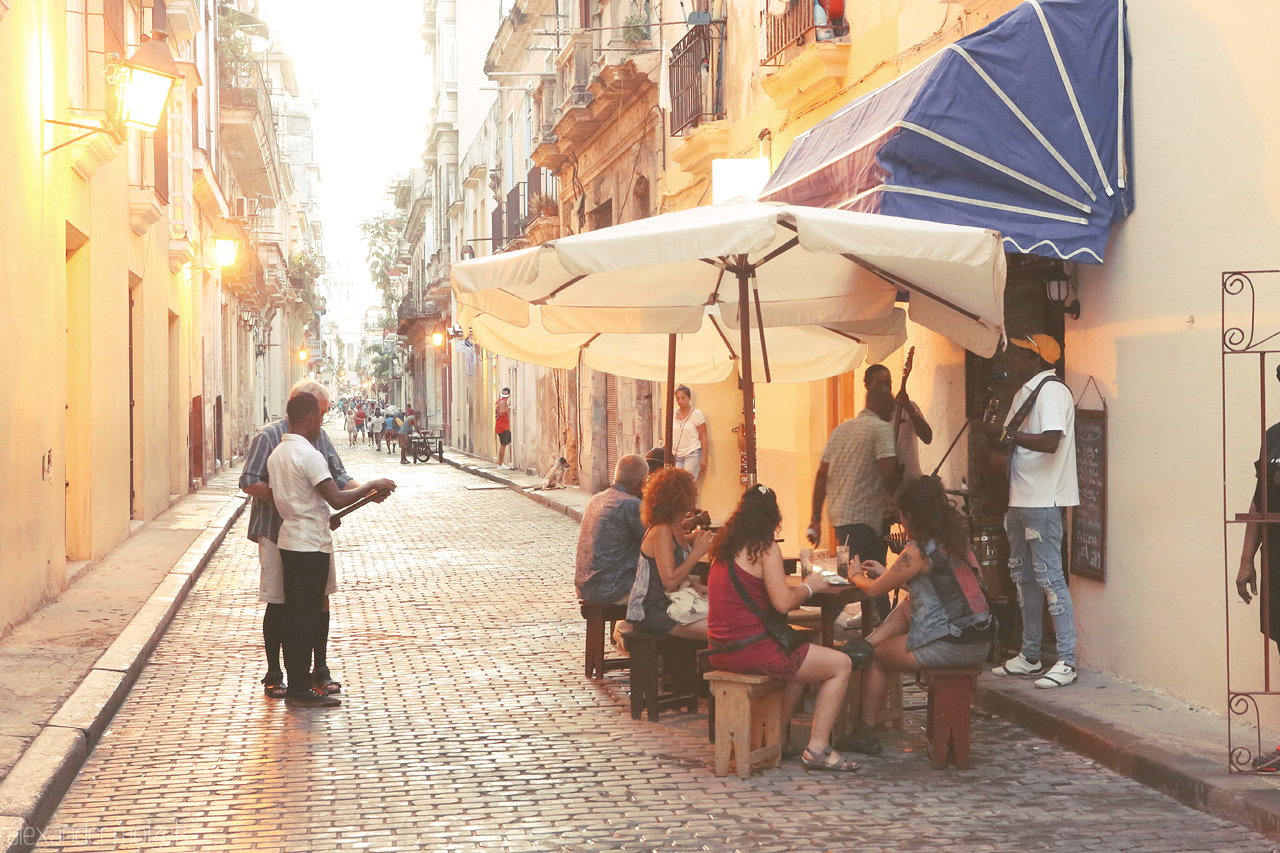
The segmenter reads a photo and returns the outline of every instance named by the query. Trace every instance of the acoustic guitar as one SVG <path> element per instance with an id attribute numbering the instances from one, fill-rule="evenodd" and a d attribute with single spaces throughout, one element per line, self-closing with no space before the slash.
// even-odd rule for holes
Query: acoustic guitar
<path id="1" fill-rule="evenodd" d="M 1002 515 L 1008 508 L 1010 495 L 1010 469 L 1014 446 L 1009 442 L 1001 442 L 997 439 L 988 439 L 988 447 L 983 471 L 985 488 L 984 493 L 989 510 Z M 982 417 L 982 422 L 989 427 L 997 425 L 1001 402 L 994 392 Z"/>

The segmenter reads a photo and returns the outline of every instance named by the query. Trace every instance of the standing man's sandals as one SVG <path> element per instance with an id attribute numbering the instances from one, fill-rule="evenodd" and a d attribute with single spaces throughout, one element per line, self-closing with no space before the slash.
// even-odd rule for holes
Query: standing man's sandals
<path id="1" fill-rule="evenodd" d="M 833 752 L 833 748 L 829 746 L 817 754 L 806 748 L 802 751 L 801 762 L 806 769 L 833 772 L 852 772 L 858 770 L 860 766 L 851 760 Z"/>
<path id="2" fill-rule="evenodd" d="M 326 677 L 321 677 L 314 680 L 313 685 L 316 689 L 328 695 L 340 693 L 342 688 L 341 684 Z"/>

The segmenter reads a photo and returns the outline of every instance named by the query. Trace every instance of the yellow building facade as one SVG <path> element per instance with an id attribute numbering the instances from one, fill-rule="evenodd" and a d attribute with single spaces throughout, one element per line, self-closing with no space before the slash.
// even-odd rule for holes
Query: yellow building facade
<path id="1" fill-rule="evenodd" d="M 213 248 L 228 209 L 210 160 L 218 133 L 218 100 L 212 71 L 214 5 L 204 0 L 172 0 L 155 8 L 149 0 L 48 0 L 0 5 L 0 339 L 7 367 L 0 374 L 0 395 L 9 402 L 0 418 L 0 467 L 7 485 L 0 518 L 0 632 L 26 617 L 179 497 L 200 486 L 239 453 L 254 428 L 253 338 L 237 321 L 242 304 L 224 288 Z M 120 65 L 152 30 L 168 30 L 168 44 L 181 72 L 156 131 L 126 130 L 120 122 Z"/>

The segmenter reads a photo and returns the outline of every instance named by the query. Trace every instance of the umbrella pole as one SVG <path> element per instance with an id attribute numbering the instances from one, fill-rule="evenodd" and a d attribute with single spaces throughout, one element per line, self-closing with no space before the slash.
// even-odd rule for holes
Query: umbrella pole
<path id="1" fill-rule="evenodd" d="M 736 272 L 739 286 L 739 316 L 741 359 L 742 368 L 741 372 L 743 403 L 743 426 L 746 442 L 747 486 L 756 485 L 757 473 L 757 450 L 754 414 L 754 391 L 752 373 L 750 329 L 751 303 L 749 296 L 749 279 L 751 271 L 747 264 L 747 255 L 739 255 Z"/>
<path id="2" fill-rule="evenodd" d="M 669 338 L 667 380 L 665 392 L 666 419 L 665 430 L 665 463 L 668 468 L 674 466 L 674 449 L 673 445 L 675 412 L 674 401 L 676 350 L 677 343 L 675 334 L 670 334 Z"/>

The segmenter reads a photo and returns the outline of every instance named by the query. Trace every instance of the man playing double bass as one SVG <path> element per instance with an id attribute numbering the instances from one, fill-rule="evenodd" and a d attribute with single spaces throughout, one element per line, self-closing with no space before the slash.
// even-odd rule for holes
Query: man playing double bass
<path id="1" fill-rule="evenodd" d="M 1053 368 L 1062 355 L 1060 345 L 1049 335 L 1039 334 L 1010 339 L 1009 353 L 1016 378 L 1024 383 L 1012 402 L 1004 427 L 987 424 L 978 425 L 1004 447 L 1013 449 L 1009 465 L 1009 506 L 1004 520 L 1010 548 L 1009 570 L 1017 588 L 1023 624 L 1021 653 L 993 670 L 994 675 L 1037 676 L 1036 687 L 1053 688 L 1072 684 L 1077 680 L 1075 651 L 1077 638 L 1072 600 L 1065 578 L 1062 562 L 1063 508 L 1079 504 L 1077 479 L 1073 397 L 1068 387 L 1057 378 Z M 1046 599 L 1055 630 L 1058 661 L 1049 669 L 1041 659 L 1042 612 Z"/>

